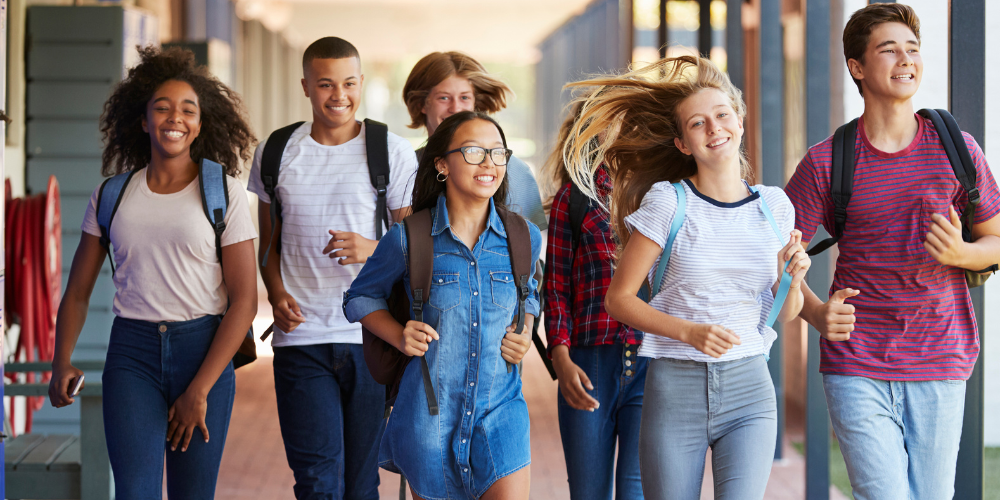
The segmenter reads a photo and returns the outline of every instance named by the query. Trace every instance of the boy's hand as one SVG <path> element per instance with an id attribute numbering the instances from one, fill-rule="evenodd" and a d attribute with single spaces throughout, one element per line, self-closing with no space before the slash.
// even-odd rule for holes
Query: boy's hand
<path id="1" fill-rule="evenodd" d="M 399 350 L 408 356 L 423 356 L 429 350 L 429 343 L 435 340 L 439 340 L 439 335 L 433 328 L 426 324 L 419 321 L 409 320 L 404 328 L 401 346 L 396 346 Z"/>
<path id="2" fill-rule="evenodd" d="M 531 333 L 534 319 L 533 315 L 529 314 L 525 316 L 525 324 L 521 334 L 514 333 L 516 328 L 516 318 L 513 324 L 507 327 L 506 332 L 501 344 L 501 354 L 503 359 L 512 364 L 516 364 L 520 362 L 528 351 L 531 344 Z"/>
<path id="3" fill-rule="evenodd" d="M 849 288 L 836 291 L 822 307 L 821 312 L 822 323 L 812 325 L 818 330 L 822 337 L 830 341 L 846 341 L 850 339 L 850 334 L 854 329 L 856 319 L 854 315 L 855 307 L 850 304 L 846 304 L 845 300 L 860 294 L 859 290 Z"/>
<path id="4" fill-rule="evenodd" d="M 356 233 L 343 231 L 329 230 L 329 234 L 332 236 L 327 246 L 323 249 L 322 253 L 327 254 L 332 258 L 340 258 L 338 262 L 342 265 L 353 264 L 359 263 L 364 264 L 367 260 L 374 252 L 378 242 L 377 240 L 370 240 Z"/>
<path id="5" fill-rule="evenodd" d="M 937 213 L 932 214 L 930 228 L 926 235 L 923 245 L 927 252 L 942 265 L 963 268 L 962 261 L 964 254 L 965 243 L 962 237 L 962 228 L 960 219 L 953 206 L 949 205 L 949 219 Z"/>
<path id="6" fill-rule="evenodd" d="M 569 355 L 569 348 L 563 344 L 552 348 L 552 359 L 554 368 L 556 372 L 561 394 L 568 404 L 574 409 L 592 412 L 599 407 L 599 402 L 585 391 L 595 389 L 583 369 L 573 362 Z"/>
<path id="7" fill-rule="evenodd" d="M 290 294 L 285 293 L 271 300 L 273 312 L 274 324 L 283 332 L 288 333 L 294 330 L 300 324 L 305 321 L 295 300 Z"/>

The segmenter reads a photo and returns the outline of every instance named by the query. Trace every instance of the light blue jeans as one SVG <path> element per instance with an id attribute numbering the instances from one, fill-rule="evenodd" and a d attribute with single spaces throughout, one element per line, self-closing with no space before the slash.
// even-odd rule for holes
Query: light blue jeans
<path id="1" fill-rule="evenodd" d="M 961 380 L 918 382 L 885 381 L 856 376 L 824 375 L 823 382 L 832 422 L 848 471 L 855 500 L 943 500 L 953 498 L 956 467 L 963 421 L 966 383 Z"/>
<path id="2" fill-rule="evenodd" d="M 663 358 L 650 361 L 646 377 L 639 444 L 639 450 L 643 492 L 647 500 L 699 500 L 704 475 L 706 451 L 711 447 L 715 499 L 758 500 L 763 498 L 773 461 L 777 429 L 777 414 L 774 388 L 763 355 L 731 361 L 710 363 Z"/>

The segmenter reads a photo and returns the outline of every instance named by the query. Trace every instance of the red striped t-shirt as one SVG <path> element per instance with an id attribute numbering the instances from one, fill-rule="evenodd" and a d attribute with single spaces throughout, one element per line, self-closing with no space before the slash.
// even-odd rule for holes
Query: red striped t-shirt
<path id="1" fill-rule="evenodd" d="M 847 301 L 856 307 L 856 328 L 847 342 L 832 342 L 821 338 L 821 373 L 861 376 L 885 380 L 914 381 L 968 379 L 979 352 L 980 345 L 973 309 L 962 269 L 939 264 L 922 246 L 934 212 L 947 216 L 950 203 L 960 215 L 966 208 L 967 195 L 957 180 L 931 121 L 918 116 L 918 133 L 908 148 L 892 154 L 873 148 L 866 136 L 863 117 L 859 122 L 855 148 L 856 170 L 845 230 L 838 243 L 839 253 L 831 291 L 850 287 L 862 292 Z M 796 210 L 796 227 L 803 232 L 803 241 L 811 240 L 820 224 L 832 235 L 835 226 L 830 191 L 832 136 L 809 149 L 785 189 Z M 977 169 L 977 185 L 981 198 L 974 223 L 982 223 L 1000 214 L 1000 192 L 979 145 L 969 134 L 963 134 Z"/>

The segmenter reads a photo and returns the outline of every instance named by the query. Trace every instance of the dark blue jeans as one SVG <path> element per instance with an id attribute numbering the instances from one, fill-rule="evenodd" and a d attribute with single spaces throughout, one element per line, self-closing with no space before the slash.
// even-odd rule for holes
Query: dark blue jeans
<path id="1" fill-rule="evenodd" d="M 604 345 L 591 347 L 570 347 L 570 358 L 585 371 L 594 387 L 589 393 L 601 405 L 593 412 L 577 410 L 568 405 L 560 392 L 558 399 L 559 424 L 567 467 L 570 495 L 573 500 L 641 500 L 643 496 L 641 484 L 638 448 L 643 396 L 648 359 L 636 356 L 637 345 Z M 615 460 L 616 445 L 618 449 L 617 466 Z"/>
<path id="2" fill-rule="evenodd" d="M 213 340 L 220 321 L 220 316 L 206 316 L 189 321 L 155 323 L 118 317 L 114 319 L 103 377 L 103 408 L 106 437 L 115 483 L 117 500 L 160 499 L 162 495 L 164 456 L 166 456 L 168 498 L 176 499 L 213 499 L 235 394 L 235 382 L 232 363 L 225 369 L 209 393 L 206 420 L 210 440 L 207 444 L 200 429 L 195 429 L 187 451 L 171 451 L 166 438 L 168 409 L 183 394 L 199 369 Z"/>
<path id="3" fill-rule="evenodd" d="M 372 379 L 365 363 L 361 344 L 332 344 L 274 347 L 274 375 L 279 421 L 287 459 L 295 478 L 294 494 L 298 500 L 378 500 L 379 481 L 377 459 L 379 432 L 383 417 L 386 390 Z"/>

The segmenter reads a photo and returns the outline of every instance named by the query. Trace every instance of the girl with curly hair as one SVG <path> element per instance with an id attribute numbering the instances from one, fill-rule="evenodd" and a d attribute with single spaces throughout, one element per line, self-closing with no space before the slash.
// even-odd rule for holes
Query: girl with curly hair
<path id="1" fill-rule="evenodd" d="M 106 175 L 134 172 L 120 199 L 108 235 L 113 251 L 115 295 L 113 323 L 103 377 L 103 396 L 105 431 L 118 500 L 161 498 L 164 460 L 166 456 L 168 495 L 173 498 L 213 499 L 235 391 L 232 360 L 255 316 L 257 302 L 253 240 L 256 236 L 243 187 L 236 178 L 241 162 L 248 160 L 254 140 L 237 95 L 196 63 L 190 50 L 140 48 L 141 61 L 116 88 L 104 108 L 100 123 L 105 144 L 102 172 Z M 49 396 L 55 408 L 74 403 L 71 388 L 83 373 L 71 364 L 71 356 L 86 318 L 90 296 L 107 254 L 96 215 L 101 188 L 96 188 L 85 214 L 81 238 L 58 314 L 55 350 Z M 215 230 L 207 223 L 199 186 L 199 163 L 204 158 L 226 165 L 228 203 L 218 259 Z"/>
<path id="2" fill-rule="evenodd" d="M 780 188 L 750 184 L 753 176 L 741 147 L 746 109 L 740 93 L 726 75 L 707 59 L 685 56 L 667 59 L 620 76 L 608 75 L 572 85 L 597 90 L 582 99 L 582 113 L 569 134 L 564 153 L 574 183 L 593 197 L 595 171 L 603 164 L 614 181 L 609 206 L 612 228 L 621 240 L 618 262 L 606 294 L 605 307 L 612 318 L 645 333 L 637 355 L 648 359 L 638 444 L 642 488 L 645 499 L 697 500 L 700 496 L 707 449 L 711 447 L 716 499 L 762 499 L 769 476 L 777 430 L 776 399 L 765 359 L 777 335 L 770 325 L 773 320 L 789 321 L 799 313 L 803 298 L 799 288 L 810 263 L 794 225 L 794 209 Z M 636 295 L 648 278 L 654 283 L 649 303 Z M 660 258 L 668 258 L 661 279 L 657 277 Z M 784 304 L 775 299 L 790 289 Z"/>

